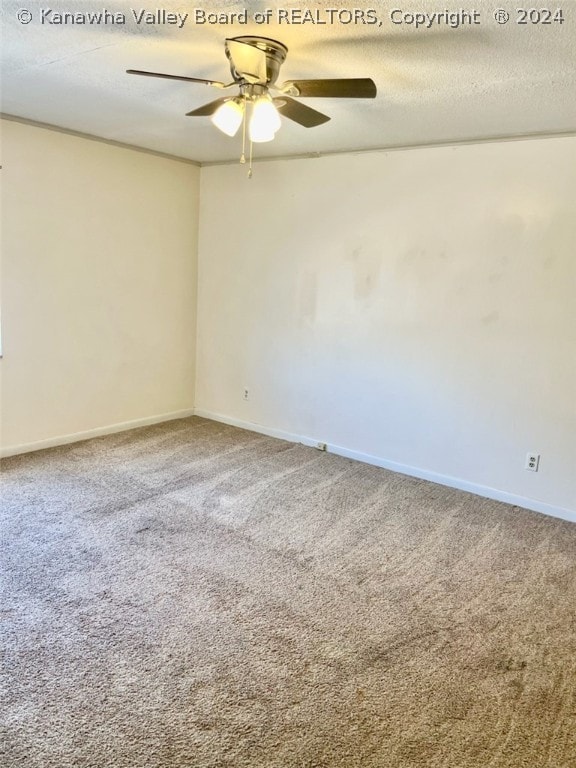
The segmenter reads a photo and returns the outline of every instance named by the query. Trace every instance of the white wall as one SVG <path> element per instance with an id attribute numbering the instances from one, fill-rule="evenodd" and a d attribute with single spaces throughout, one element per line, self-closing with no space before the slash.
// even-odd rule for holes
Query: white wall
<path id="1" fill-rule="evenodd" d="M 199 168 L 185 163 L 14 122 L 2 121 L 2 321 L 4 358 L 0 361 L 2 446 L 4 454 L 57 441 L 63 437 L 133 421 L 143 422 L 194 408 L 195 314 Z"/>
<path id="2" fill-rule="evenodd" d="M 238 423 L 249 423 L 330 443 L 335 451 L 370 456 L 370 460 L 538 509 L 576 518 L 576 137 L 258 163 L 251 181 L 239 165 L 202 168 L 199 256 L 197 411 Z M 527 451 L 541 452 L 540 472 L 531 474 L 523 468 Z M 243 388 L 249 388 L 249 401 L 243 401 Z"/>

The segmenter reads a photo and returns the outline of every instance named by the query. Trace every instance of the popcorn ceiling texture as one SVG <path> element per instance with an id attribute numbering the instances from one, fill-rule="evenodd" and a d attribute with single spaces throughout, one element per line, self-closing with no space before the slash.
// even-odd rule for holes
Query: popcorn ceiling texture
<path id="1" fill-rule="evenodd" d="M 233 768 L 488 768 L 572 768 L 576 763 L 576 525 L 197 417 L 4 460 L 3 465 L 3 588 L 2 623 L 3 671 L 1 761 L 3 768 Z"/>

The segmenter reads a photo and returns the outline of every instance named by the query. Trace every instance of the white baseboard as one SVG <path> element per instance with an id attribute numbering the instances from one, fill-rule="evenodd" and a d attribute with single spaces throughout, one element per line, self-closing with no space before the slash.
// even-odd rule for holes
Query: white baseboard
<path id="1" fill-rule="evenodd" d="M 576 511 L 552 505 L 539 500 L 520 496 L 504 491 L 464 480 L 415 467 L 394 462 L 375 456 L 327 443 L 326 448 L 327 452 L 421 479 L 520 507 L 572 522 L 576 522 Z M 319 440 L 251 422 L 248 422 L 221 414 L 201 409 L 195 409 L 194 414 L 198 416 L 263 434 L 269 436 L 314 447 L 318 446 Z"/>
<path id="2" fill-rule="evenodd" d="M 312 447 L 317 447 L 318 442 L 308 437 L 293 433 L 242 420 L 205 410 L 196 408 L 193 415 L 245 429 L 272 437 L 302 444 Z"/>
<path id="3" fill-rule="evenodd" d="M 193 408 L 179 411 L 156 415 L 96 428 L 76 433 L 58 436 L 30 443 L 3 447 L 0 451 L 0 457 L 7 457 L 20 454 L 68 444 L 102 436 L 182 418 L 186 418 L 194 415 Z"/>

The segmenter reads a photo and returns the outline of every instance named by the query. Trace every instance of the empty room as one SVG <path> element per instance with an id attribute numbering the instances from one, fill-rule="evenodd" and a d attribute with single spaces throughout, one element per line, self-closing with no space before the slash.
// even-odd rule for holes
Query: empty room
<path id="1" fill-rule="evenodd" d="M 570 0 L 536 8 L 508 2 L 331 5 L 323 2 L 189 4 L 168 0 L 146 6 L 122 2 L 6 0 L 2 3 L 0 390 L 0 765 L 4 768 L 576 768 L 576 4 Z"/>

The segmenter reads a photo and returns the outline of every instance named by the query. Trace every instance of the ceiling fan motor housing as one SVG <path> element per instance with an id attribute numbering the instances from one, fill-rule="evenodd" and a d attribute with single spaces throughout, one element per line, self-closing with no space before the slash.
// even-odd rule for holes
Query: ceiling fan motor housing
<path id="1" fill-rule="evenodd" d="M 266 72 L 265 79 L 260 80 L 259 84 L 267 86 L 274 85 L 278 77 L 279 73 L 280 67 L 285 60 L 288 52 L 288 48 L 278 41 L 268 38 L 256 36 L 240 36 L 226 40 L 225 47 L 226 54 L 230 64 L 231 74 L 235 81 L 239 82 L 243 81 L 254 82 L 254 78 L 250 74 L 242 70 L 242 66 L 237 62 L 235 62 L 229 46 L 229 41 L 240 43 L 257 49 L 265 54 L 266 58 Z"/>

